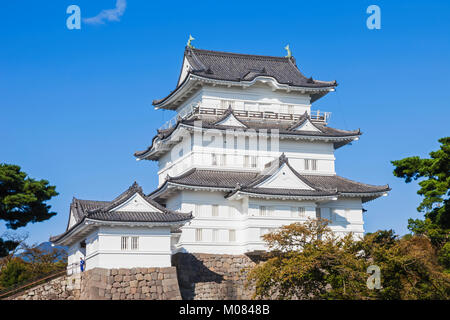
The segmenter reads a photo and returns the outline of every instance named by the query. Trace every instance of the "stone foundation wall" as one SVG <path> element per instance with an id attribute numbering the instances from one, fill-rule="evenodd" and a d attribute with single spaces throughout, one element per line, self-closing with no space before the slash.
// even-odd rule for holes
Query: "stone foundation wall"
<path id="1" fill-rule="evenodd" d="M 16 295 L 6 298 L 12 300 L 120 300 L 168 300 L 181 299 L 180 291 L 178 285 L 177 275 L 175 267 L 168 267 L 166 268 L 144 268 L 122 269 L 107 269 L 97 268 L 78 274 L 71 276 L 63 276 L 52 280 L 44 284 L 29 289 Z"/>
<path id="2" fill-rule="evenodd" d="M 96 268 L 83 273 L 83 278 L 81 284 L 81 292 L 80 299 L 99 300 L 175 300 L 181 299 L 180 291 L 178 285 L 177 275 L 175 267 L 167 267 L 165 268 L 143 268 L 121 269 L 106 269 Z"/>
<path id="3" fill-rule="evenodd" d="M 97 268 L 78 274 L 56 278 L 46 283 L 27 290 L 7 299 L 26 300 L 64 300 L 68 299 L 95 300 L 164 300 L 177 299 L 198 300 L 251 299 L 254 291 L 254 287 L 245 288 L 247 270 L 256 264 L 246 255 L 227 255 L 178 253 L 172 256 L 172 267 L 162 268 L 103 269 Z"/>
<path id="4" fill-rule="evenodd" d="M 71 276 L 67 276 L 65 275 L 51 280 L 43 284 L 31 288 L 12 296 L 5 298 L 8 300 L 76 300 L 80 298 L 80 290 L 81 278 L 79 274 Z"/>
<path id="5" fill-rule="evenodd" d="M 254 291 L 253 287 L 245 288 L 247 270 L 256 264 L 248 257 L 244 255 L 232 255 L 200 254 L 178 253 L 172 256 L 172 265 L 176 266 L 179 284 L 182 298 L 187 300 L 232 299 L 251 299 Z"/>

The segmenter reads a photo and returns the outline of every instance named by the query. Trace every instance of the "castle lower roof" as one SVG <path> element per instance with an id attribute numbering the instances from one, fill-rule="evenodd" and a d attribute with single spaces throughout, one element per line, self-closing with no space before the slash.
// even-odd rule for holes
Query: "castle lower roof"
<path id="1" fill-rule="evenodd" d="M 192 213 L 181 213 L 170 210 L 153 200 L 147 197 L 143 192 L 141 187 L 135 183 L 112 201 L 106 201 L 84 200 L 73 198 L 70 208 L 71 214 L 75 222 L 69 227 L 70 218 L 65 232 L 59 235 L 50 238 L 50 242 L 58 242 L 70 234 L 86 221 L 125 223 L 139 222 L 146 223 L 175 223 L 189 221 L 192 217 Z M 155 210 L 147 211 L 119 211 L 113 210 L 123 204 L 136 194 L 138 194 Z"/>
<path id="2" fill-rule="evenodd" d="M 274 167 L 270 162 L 267 166 L 271 170 L 255 173 L 241 171 L 210 170 L 194 168 L 179 176 L 175 177 L 168 176 L 164 184 L 148 196 L 154 199 L 163 198 L 169 194 L 168 190 L 172 188 L 185 189 L 207 189 L 221 191 L 226 193 L 225 197 L 229 198 L 238 193 L 257 196 L 298 197 L 303 199 L 323 197 L 335 197 L 340 196 L 361 197 L 364 202 L 375 199 L 390 190 L 389 185 L 378 186 L 366 184 L 347 179 L 336 175 L 305 175 L 300 173 L 290 166 L 287 158 L 283 154 L 280 158 L 275 160 L 279 162 Z M 289 186 L 282 188 L 277 188 L 257 187 L 265 181 L 274 176 L 275 172 L 285 163 L 289 168 L 298 178 L 299 182 L 303 183 L 309 187 L 308 189 L 289 188 Z"/>

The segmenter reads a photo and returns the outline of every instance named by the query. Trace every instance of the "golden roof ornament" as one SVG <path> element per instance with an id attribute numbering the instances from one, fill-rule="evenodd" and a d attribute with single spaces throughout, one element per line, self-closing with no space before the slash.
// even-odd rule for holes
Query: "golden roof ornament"
<path id="1" fill-rule="evenodd" d="M 191 48 L 195 48 L 191 45 L 191 41 L 196 39 L 190 34 L 189 37 L 187 44 L 188 47 Z"/>
<path id="2" fill-rule="evenodd" d="M 287 55 L 284 57 L 288 58 L 291 58 L 292 56 L 292 54 L 288 43 L 284 48 L 287 52 Z"/>

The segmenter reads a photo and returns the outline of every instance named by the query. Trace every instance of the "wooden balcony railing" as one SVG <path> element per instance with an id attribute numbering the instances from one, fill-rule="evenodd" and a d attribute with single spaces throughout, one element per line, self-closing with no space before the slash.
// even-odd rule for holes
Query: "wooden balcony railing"
<path id="1" fill-rule="evenodd" d="M 303 114 L 284 113 L 280 113 L 268 111 L 255 111 L 237 110 L 233 110 L 234 114 L 240 119 L 255 120 L 270 120 L 293 121 L 299 120 Z M 168 129 L 174 126 L 180 118 L 185 119 L 195 115 L 219 116 L 224 114 L 228 109 L 220 108 L 203 107 L 199 105 L 196 105 L 184 111 L 183 114 L 178 114 L 174 117 L 166 122 L 160 129 Z M 320 122 L 327 124 L 331 114 L 330 112 L 323 112 L 319 110 L 315 111 L 311 111 L 309 115 L 312 120 L 316 122 Z"/>

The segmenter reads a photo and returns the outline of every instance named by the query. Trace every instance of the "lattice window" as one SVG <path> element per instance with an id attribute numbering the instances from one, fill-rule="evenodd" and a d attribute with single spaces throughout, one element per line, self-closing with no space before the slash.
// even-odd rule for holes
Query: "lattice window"
<path id="1" fill-rule="evenodd" d="M 226 154 L 223 154 L 221 157 L 220 161 L 221 165 L 221 166 L 225 166 L 226 164 Z"/>
<path id="2" fill-rule="evenodd" d="M 256 168 L 257 166 L 257 157 L 255 156 L 251 156 L 251 166 L 252 168 Z"/>
<path id="3" fill-rule="evenodd" d="M 218 237 L 219 230 L 217 229 L 213 229 L 212 232 L 212 241 L 214 242 L 218 242 L 219 238 L 219 235 Z"/>
<path id="4" fill-rule="evenodd" d="M 202 241 L 203 229 L 196 229 L 195 240 L 195 241 L 199 242 Z"/>
<path id="5" fill-rule="evenodd" d="M 315 159 L 304 159 L 305 170 L 317 171 L 317 160 Z"/>
<path id="6" fill-rule="evenodd" d="M 212 205 L 212 216 L 219 216 L 219 206 L 217 205 Z"/>
<path id="7" fill-rule="evenodd" d="M 229 230 L 229 242 L 235 242 L 236 240 L 236 231 L 234 230 Z"/>
<path id="8" fill-rule="evenodd" d="M 260 206 L 259 209 L 259 215 L 262 216 L 267 216 L 267 207 L 265 206 Z"/>
<path id="9" fill-rule="evenodd" d="M 305 207 L 291 207 L 291 214 L 293 217 L 297 217 L 304 218 L 306 216 L 306 212 Z"/>
<path id="10" fill-rule="evenodd" d="M 138 250 L 139 248 L 139 237 L 131 237 L 131 250 Z"/>
<path id="11" fill-rule="evenodd" d="M 128 250 L 128 246 L 129 238 L 128 236 L 122 236 L 121 239 L 121 250 Z"/>

